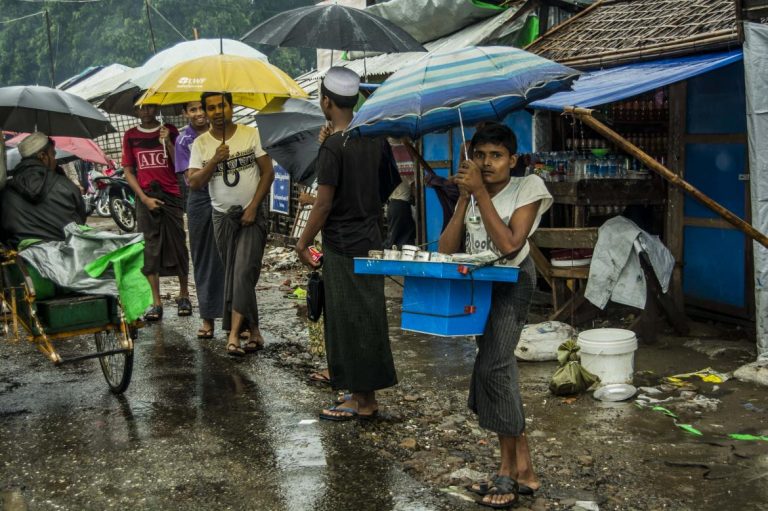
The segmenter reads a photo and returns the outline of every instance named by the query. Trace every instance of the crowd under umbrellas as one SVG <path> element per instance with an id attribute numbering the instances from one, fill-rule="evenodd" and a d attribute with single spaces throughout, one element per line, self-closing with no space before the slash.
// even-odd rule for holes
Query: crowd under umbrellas
<path id="1" fill-rule="evenodd" d="M 416 139 L 431 132 L 459 126 L 463 137 L 465 126 L 491 121 L 496 123 L 533 101 L 569 88 L 578 72 L 514 48 L 476 47 L 426 54 L 415 64 L 402 69 L 386 80 L 353 117 L 360 79 L 350 71 L 332 67 L 323 83 L 319 106 L 307 101 L 307 93 L 281 70 L 267 62 L 257 51 L 221 40 L 199 44 L 201 54 L 189 61 L 179 49 L 156 55 L 102 100 L 101 108 L 118 114 L 158 108 L 188 108 L 198 102 L 209 115 L 210 131 L 220 143 L 214 154 L 199 158 L 200 168 L 182 169 L 215 175 L 217 168 L 227 186 L 237 187 L 240 175 L 230 176 L 228 143 L 239 128 L 230 129 L 231 109 L 236 105 L 260 111 L 257 117 L 262 133 L 255 160 L 267 155 L 285 165 L 297 181 L 318 180 L 320 203 L 332 217 L 333 189 L 342 186 L 338 177 L 345 169 L 336 167 L 321 155 L 334 144 L 342 156 L 359 151 L 372 151 L 371 139 L 387 137 Z M 252 43 L 370 52 L 423 51 L 423 47 L 405 32 L 362 11 L 333 5 L 302 8 L 278 15 L 247 33 L 242 39 Z M 0 88 L 0 128 L 21 132 L 43 132 L 47 135 L 94 138 L 115 130 L 92 105 L 65 92 L 41 87 L 11 88 Z M 530 463 L 527 440 L 521 430 L 514 433 L 495 429 L 505 449 L 499 474 L 468 489 L 480 495 L 479 504 L 497 509 L 516 505 L 518 494 L 535 492 L 539 485 Z M 351 392 L 336 406 L 324 409 L 319 416 L 336 422 L 376 416 L 375 388 L 338 387 L 333 368 L 342 366 L 331 364 L 331 385 Z M 463 196 L 478 193 L 487 199 L 487 191 L 478 183 L 481 161 L 467 152 L 456 182 Z M 515 137 L 500 124 L 493 124 L 473 145 L 505 154 L 507 162 L 515 160 L 505 137 Z M 173 150 L 173 135 L 160 119 L 158 130 L 163 152 Z M 239 331 L 232 327 L 226 347 L 228 355 L 240 356 Z M 314 212 L 308 223 L 319 232 L 327 219 Z M 306 243 L 296 249 L 302 261 L 317 269 L 319 261 L 306 259 Z M 261 347 L 254 336 L 259 324 L 251 322 L 245 340 Z M 474 211 L 474 198 L 470 222 L 488 222 L 486 200 L 482 220 Z M 258 163 L 261 179 L 271 179 L 271 162 L 265 167 Z M 524 460 L 518 462 L 523 469 L 509 468 L 516 448 Z M 385 144 L 382 154 L 370 153 L 372 162 L 386 161 L 388 151 Z M 383 298 L 383 285 L 362 288 Z M 516 372 L 499 380 L 513 388 Z M 381 361 L 365 360 L 374 374 Z M 502 406 L 489 397 L 480 406 Z M 502 228 L 517 229 L 519 224 L 511 222 Z M 351 282 L 371 282 L 354 275 Z M 203 149 L 193 145 L 192 158 Z M 338 265 L 351 258 L 343 253 Z"/>

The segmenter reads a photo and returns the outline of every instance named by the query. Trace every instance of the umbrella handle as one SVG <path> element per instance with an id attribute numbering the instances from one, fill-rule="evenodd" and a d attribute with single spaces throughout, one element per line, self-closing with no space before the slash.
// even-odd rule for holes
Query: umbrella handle
<path id="1" fill-rule="evenodd" d="M 163 154 L 167 162 L 168 156 L 165 141 L 161 141 L 161 143 L 163 150 Z M 164 127 L 164 122 L 162 112 L 161 110 L 159 115 L 160 127 Z"/>
<path id="2" fill-rule="evenodd" d="M 240 180 L 239 172 L 234 174 L 233 172 L 234 178 L 231 182 L 229 179 L 230 174 L 225 164 L 222 174 L 223 180 L 225 185 L 229 187 L 236 187 Z"/>
<path id="3" fill-rule="evenodd" d="M 0 129 L 0 190 L 4 188 L 6 183 L 7 177 L 7 170 L 6 149 L 4 137 L 2 134 L 2 129 Z"/>
<path id="4" fill-rule="evenodd" d="M 457 107 L 458 116 L 459 116 L 461 136 L 462 138 L 462 146 L 464 153 L 465 159 L 469 160 L 467 145 L 464 130 L 463 120 L 461 112 L 460 107 Z M 475 206 L 475 200 L 474 195 L 470 195 L 470 214 L 469 221 L 472 223 L 479 223 L 480 220 L 476 213 Z"/>

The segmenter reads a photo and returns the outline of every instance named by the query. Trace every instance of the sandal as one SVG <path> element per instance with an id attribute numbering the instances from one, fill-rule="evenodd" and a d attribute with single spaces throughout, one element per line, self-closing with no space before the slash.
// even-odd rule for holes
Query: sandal
<path id="1" fill-rule="evenodd" d="M 330 409 L 321 411 L 319 415 L 320 419 L 335 421 L 340 422 L 355 420 L 369 420 L 375 418 L 378 414 L 377 410 L 369 414 L 361 414 L 355 409 L 338 405 L 330 408 Z M 341 412 L 342 415 L 335 414 L 332 412 Z"/>
<path id="2" fill-rule="evenodd" d="M 197 338 L 200 339 L 213 339 L 214 337 L 214 331 L 215 330 L 211 329 L 200 328 L 197 332 Z"/>
<path id="3" fill-rule="evenodd" d="M 261 342 L 254 340 L 248 340 L 243 347 L 245 353 L 252 353 L 257 352 L 264 349 L 264 344 L 263 339 Z"/>
<path id="4" fill-rule="evenodd" d="M 191 300 L 187 297 L 180 297 L 177 301 L 177 313 L 179 317 L 187 316 L 191 316 L 193 312 L 192 307 Z"/>
<path id="5" fill-rule="evenodd" d="M 144 321 L 158 321 L 162 319 L 163 315 L 163 309 L 162 305 L 153 305 L 144 315 Z"/>
<path id="6" fill-rule="evenodd" d="M 228 355 L 235 357 L 243 357 L 246 352 L 240 346 L 234 343 L 230 342 L 226 345 L 226 351 Z"/>
<path id="7" fill-rule="evenodd" d="M 495 479 L 499 476 L 495 475 L 489 479 L 485 481 L 476 482 L 465 486 L 466 490 L 481 496 L 486 496 L 495 483 Z"/>
<path id="8" fill-rule="evenodd" d="M 330 384 L 331 381 L 329 377 L 325 375 L 322 371 L 317 371 L 319 372 L 314 372 L 309 375 L 308 378 L 311 382 L 316 382 L 326 384 Z"/>
<path id="9" fill-rule="evenodd" d="M 489 488 L 485 496 L 477 500 L 476 503 L 483 506 L 498 509 L 508 509 L 518 505 L 519 501 L 519 486 L 517 482 L 509 477 L 498 475 L 493 480 L 493 486 Z M 503 503 L 496 503 L 485 501 L 486 498 L 498 495 L 511 495 L 514 497 Z"/>

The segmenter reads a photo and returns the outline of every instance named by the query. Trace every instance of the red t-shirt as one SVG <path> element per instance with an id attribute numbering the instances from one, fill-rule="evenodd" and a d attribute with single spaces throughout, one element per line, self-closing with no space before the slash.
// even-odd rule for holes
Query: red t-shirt
<path id="1" fill-rule="evenodd" d="M 163 147 L 159 140 L 159 125 L 156 129 L 148 130 L 137 127 L 129 129 L 125 134 L 123 140 L 122 166 L 132 166 L 140 186 L 144 191 L 150 191 L 152 181 L 157 181 L 164 192 L 177 197 L 181 195 L 174 167 L 164 152 Z M 169 129 L 171 141 L 175 142 L 179 134 L 178 130 L 173 125 L 164 125 Z"/>

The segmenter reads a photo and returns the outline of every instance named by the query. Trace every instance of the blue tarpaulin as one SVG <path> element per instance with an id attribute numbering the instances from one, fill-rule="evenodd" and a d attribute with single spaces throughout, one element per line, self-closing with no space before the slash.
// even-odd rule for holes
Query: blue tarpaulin
<path id="1" fill-rule="evenodd" d="M 584 73 L 574 82 L 571 91 L 557 93 L 544 99 L 533 102 L 529 106 L 535 109 L 561 111 L 567 106 L 575 106 L 587 108 L 617 101 L 653 90 L 657 88 L 687 79 L 742 60 L 742 50 L 706 54 L 636 63 Z"/>

